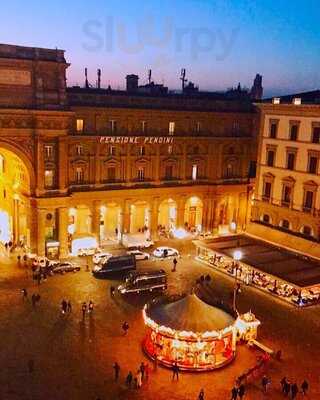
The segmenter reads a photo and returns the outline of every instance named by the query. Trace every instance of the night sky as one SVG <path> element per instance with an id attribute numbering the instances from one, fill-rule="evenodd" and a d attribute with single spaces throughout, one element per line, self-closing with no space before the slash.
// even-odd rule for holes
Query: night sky
<path id="1" fill-rule="evenodd" d="M 68 85 L 83 84 L 83 70 L 86 65 L 89 70 L 89 79 L 93 85 L 96 79 L 96 68 L 102 68 L 102 81 L 104 86 L 109 84 L 114 88 L 124 88 L 126 74 L 135 73 L 139 75 L 141 84 L 146 82 L 148 69 L 152 68 L 154 80 L 176 90 L 180 88 L 179 74 L 182 67 L 187 69 L 187 78 L 199 85 L 201 90 L 222 90 L 240 83 L 249 88 L 256 73 L 261 73 L 264 78 L 265 96 L 320 88 L 320 40 L 319 17 L 320 6 L 318 0 L 261 0 L 257 1 L 241 0 L 160 0 L 108 0 L 57 0 L 53 1 L 37 0 L 12 0 L 1 5 L 0 42 L 23 45 L 65 49 L 67 60 L 72 63 L 68 71 Z"/>

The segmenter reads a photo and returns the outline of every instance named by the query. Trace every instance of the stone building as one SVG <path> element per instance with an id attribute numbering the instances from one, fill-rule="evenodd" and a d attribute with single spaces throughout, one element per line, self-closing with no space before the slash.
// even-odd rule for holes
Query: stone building
<path id="1" fill-rule="evenodd" d="M 159 225 L 194 228 L 201 230 L 242 229 L 246 226 L 252 180 L 248 177 L 254 168 L 256 157 L 256 133 L 258 129 L 257 115 L 249 99 L 229 99 L 220 94 L 191 95 L 134 93 L 101 89 L 66 87 L 66 70 L 68 66 L 62 50 L 40 49 L 6 45 L 0 45 L 0 241 L 24 242 L 40 255 L 46 254 L 50 246 L 55 246 L 62 257 L 68 254 L 71 240 L 82 235 L 94 235 L 100 242 L 107 238 L 124 233 L 134 233 L 146 226 L 155 240 Z"/>
<path id="2" fill-rule="evenodd" d="M 248 231 L 262 238 L 320 258 L 319 242 L 320 238 L 320 195 L 319 191 L 320 181 L 319 171 L 320 145 L 320 105 L 318 104 L 319 92 L 315 91 L 297 96 L 289 96 L 258 105 L 261 115 L 261 125 L 258 156 L 257 178 L 252 209 L 252 223 L 249 227 Z"/>

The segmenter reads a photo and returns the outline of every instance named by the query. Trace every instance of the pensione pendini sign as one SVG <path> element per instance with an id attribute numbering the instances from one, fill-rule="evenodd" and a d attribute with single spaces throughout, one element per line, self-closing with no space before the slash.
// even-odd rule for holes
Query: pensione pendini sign
<path id="1" fill-rule="evenodd" d="M 159 136 L 150 136 L 146 137 L 140 136 L 102 136 L 100 137 L 99 138 L 99 142 L 105 144 L 135 144 L 139 145 L 148 144 L 173 144 L 173 137 Z"/>

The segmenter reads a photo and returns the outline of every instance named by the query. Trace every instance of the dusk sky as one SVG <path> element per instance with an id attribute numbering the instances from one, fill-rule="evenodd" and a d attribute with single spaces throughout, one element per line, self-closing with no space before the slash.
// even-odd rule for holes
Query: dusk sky
<path id="1" fill-rule="evenodd" d="M 131 72 L 139 75 L 141 84 L 146 82 L 148 69 L 152 68 L 154 80 L 176 90 L 180 88 L 179 78 L 181 67 L 186 68 L 188 78 L 199 86 L 201 90 L 222 90 L 240 83 L 249 88 L 256 73 L 262 74 L 264 79 L 265 96 L 320 88 L 320 40 L 319 17 L 320 6 L 318 0 L 277 0 L 261 0 L 257 1 L 241 0 L 136 0 L 132 1 L 118 0 L 71 0 L 65 1 L 13 0 L 1 5 L 0 42 L 23 45 L 65 49 L 67 61 L 72 64 L 68 71 L 68 85 L 83 84 L 84 67 L 88 66 L 90 83 L 94 84 L 96 79 L 96 69 L 101 67 L 103 86 L 110 84 L 113 88 L 124 88 L 125 76 Z"/>

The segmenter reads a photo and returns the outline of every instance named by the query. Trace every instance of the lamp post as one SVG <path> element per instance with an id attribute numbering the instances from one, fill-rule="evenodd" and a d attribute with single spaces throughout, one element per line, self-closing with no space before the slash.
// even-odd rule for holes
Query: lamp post
<path id="1" fill-rule="evenodd" d="M 237 284 L 237 273 L 239 262 L 242 258 L 242 254 L 241 250 L 236 250 L 233 255 L 233 258 L 235 262 L 235 281 L 233 295 L 233 310 L 237 312 L 236 307 L 236 297 L 238 289 Z"/>

